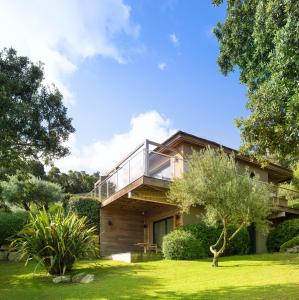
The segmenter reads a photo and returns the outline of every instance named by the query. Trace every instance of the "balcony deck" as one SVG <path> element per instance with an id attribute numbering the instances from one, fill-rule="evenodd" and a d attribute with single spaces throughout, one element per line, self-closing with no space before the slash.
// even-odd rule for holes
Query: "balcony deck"
<path id="1" fill-rule="evenodd" d="M 140 146 L 108 173 L 105 179 L 96 183 L 92 193 L 101 200 L 104 206 L 121 197 L 131 192 L 137 188 L 140 190 L 141 186 L 147 187 L 152 190 L 151 196 L 155 199 L 154 188 L 164 189 L 166 190 L 169 186 L 169 181 L 183 173 L 184 161 L 175 155 L 169 155 L 172 150 L 160 149 L 158 153 L 155 150 L 159 144 L 147 140 L 145 143 Z"/>

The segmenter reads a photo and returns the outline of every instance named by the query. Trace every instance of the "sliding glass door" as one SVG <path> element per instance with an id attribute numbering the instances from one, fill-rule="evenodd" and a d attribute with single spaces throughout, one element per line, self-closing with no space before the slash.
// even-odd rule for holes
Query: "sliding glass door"
<path id="1" fill-rule="evenodd" d="M 169 218 L 164 219 L 154 222 L 153 227 L 153 240 L 156 245 L 160 248 L 162 247 L 163 237 L 168 233 L 173 230 L 173 217 L 169 217 Z"/>

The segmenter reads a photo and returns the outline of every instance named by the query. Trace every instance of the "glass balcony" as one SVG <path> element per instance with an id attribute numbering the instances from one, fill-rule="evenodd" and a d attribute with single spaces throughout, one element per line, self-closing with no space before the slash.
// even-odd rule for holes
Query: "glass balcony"
<path id="1" fill-rule="evenodd" d="M 157 150 L 157 144 L 149 141 L 147 141 L 132 153 L 111 171 L 107 175 L 105 179 L 96 183 L 92 193 L 96 196 L 103 200 L 109 197 L 142 176 L 146 176 L 164 180 L 170 180 L 180 174 L 183 163 L 182 159 L 180 159 L 174 156 L 168 155 L 162 153 L 151 149 L 154 145 Z"/>

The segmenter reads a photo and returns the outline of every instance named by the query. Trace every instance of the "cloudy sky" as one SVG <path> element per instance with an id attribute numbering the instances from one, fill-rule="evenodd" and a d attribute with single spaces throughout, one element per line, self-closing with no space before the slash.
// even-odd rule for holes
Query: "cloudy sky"
<path id="1" fill-rule="evenodd" d="M 237 72 L 227 77 L 222 76 L 217 65 L 218 44 L 211 31 L 214 25 L 225 17 L 225 9 L 213 7 L 210 0 L 199 1 L 195 0 L 84 0 L 0 0 L 0 48 L 13 46 L 20 54 L 29 56 L 32 60 L 44 62 L 46 83 L 55 83 L 64 95 L 64 100 L 77 132 L 67 141 L 73 154 L 55 163 L 63 171 L 70 169 L 85 170 L 91 172 L 97 170 L 106 171 L 124 155 L 146 138 L 160 142 L 179 129 L 223 144 L 235 148 L 239 147 L 239 132 L 233 125 L 234 118 L 246 114 L 244 107 L 246 100 L 244 87 L 239 84 Z"/>

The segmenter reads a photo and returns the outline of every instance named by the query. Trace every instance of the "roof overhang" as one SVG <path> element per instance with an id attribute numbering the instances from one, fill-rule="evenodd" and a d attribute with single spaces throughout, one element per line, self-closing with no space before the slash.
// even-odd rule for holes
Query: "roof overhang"
<path id="1" fill-rule="evenodd" d="M 237 150 L 230 148 L 210 140 L 204 139 L 188 133 L 182 131 L 178 131 L 166 140 L 162 143 L 165 147 L 174 148 L 178 146 L 183 143 L 188 143 L 200 147 L 208 147 L 208 146 L 217 148 L 221 148 L 228 153 L 234 153 L 237 160 L 242 161 L 250 165 L 257 167 L 262 168 L 260 164 L 255 160 L 251 159 L 249 156 L 243 155 Z M 291 180 L 293 176 L 292 171 L 286 168 L 273 163 L 269 163 L 264 169 L 268 171 L 270 180 L 272 179 L 281 182 Z"/>

